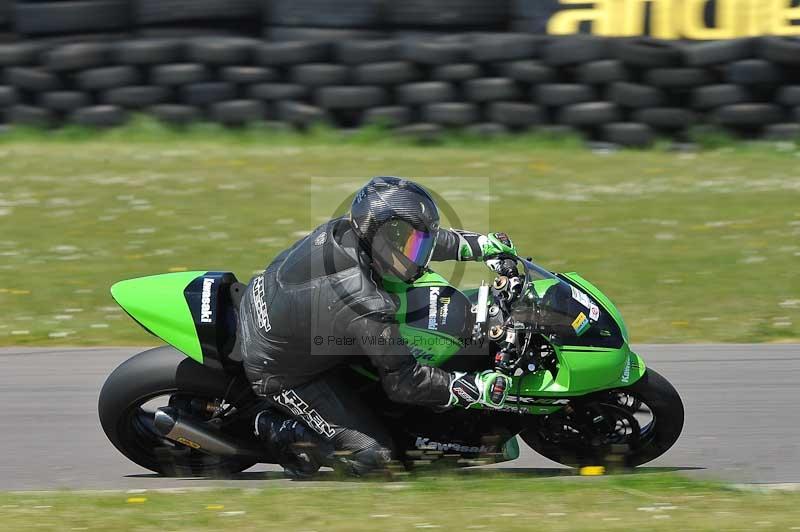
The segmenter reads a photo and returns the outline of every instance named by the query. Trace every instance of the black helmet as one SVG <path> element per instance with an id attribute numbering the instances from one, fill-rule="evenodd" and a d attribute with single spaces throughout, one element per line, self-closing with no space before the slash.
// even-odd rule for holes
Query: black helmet
<path id="1" fill-rule="evenodd" d="M 375 177 L 356 194 L 350 210 L 350 222 L 364 249 L 368 254 L 381 275 L 393 276 L 407 282 L 416 279 L 428 265 L 434 250 L 439 226 L 439 213 L 434 201 L 427 191 L 416 183 L 396 177 Z"/>

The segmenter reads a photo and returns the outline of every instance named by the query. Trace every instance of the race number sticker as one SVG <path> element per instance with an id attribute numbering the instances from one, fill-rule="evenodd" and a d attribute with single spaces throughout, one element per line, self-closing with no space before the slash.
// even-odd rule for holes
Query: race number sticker
<path id="1" fill-rule="evenodd" d="M 579 302 L 582 305 L 588 309 L 590 308 L 591 302 L 588 296 L 584 293 L 577 289 L 572 285 L 571 288 L 572 298 Z"/>
<path id="2" fill-rule="evenodd" d="M 582 311 L 572 323 L 572 326 L 577 336 L 581 336 L 583 334 L 589 329 L 590 325 L 589 321 L 586 316 Z"/>
<path id="3" fill-rule="evenodd" d="M 592 303 L 590 303 L 589 312 L 589 317 L 591 321 L 597 321 L 599 318 L 600 313 L 599 308 L 598 306 Z"/>

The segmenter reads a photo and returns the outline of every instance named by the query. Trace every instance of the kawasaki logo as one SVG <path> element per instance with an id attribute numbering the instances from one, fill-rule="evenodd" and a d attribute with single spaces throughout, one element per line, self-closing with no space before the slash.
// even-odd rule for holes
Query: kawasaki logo
<path id="1" fill-rule="evenodd" d="M 631 360 L 629 355 L 626 359 L 626 364 L 620 379 L 621 382 L 626 384 L 629 382 L 630 378 Z"/>
<path id="2" fill-rule="evenodd" d="M 211 307 L 211 289 L 215 280 L 212 278 L 204 278 L 201 299 L 201 323 L 212 323 L 212 317 L 213 311 Z"/>
<path id="3" fill-rule="evenodd" d="M 476 446 L 472 446 L 453 443 L 441 443 L 432 441 L 428 438 L 417 437 L 415 445 L 417 449 L 425 450 L 448 451 L 452 451 L 462 453 L 491 453 L 496 451 L 495 447 L 486 445 Z"/>
<path id="4" fill-rule="evenodd" d="M 438 287 L 431 287 L 429 294 L 429 309 L 428 330 L 437 330 L 437 311 L 440 288 Z"/>

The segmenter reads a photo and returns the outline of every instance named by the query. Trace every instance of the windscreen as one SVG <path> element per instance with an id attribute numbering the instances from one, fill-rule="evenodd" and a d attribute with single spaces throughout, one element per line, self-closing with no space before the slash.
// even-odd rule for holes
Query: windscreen
<path id="1" fill-rule="evenodd" d="M 527 273 L 522 295 L 513 307 L 514 319 L 535 325 L 543 334 L 554 335 L 557 342 L 561 345 L 619 348 L 623 343 L 621 332 L 615 321 L 601 305 L 582 290 L 529 261 L 522 261 Z"/>

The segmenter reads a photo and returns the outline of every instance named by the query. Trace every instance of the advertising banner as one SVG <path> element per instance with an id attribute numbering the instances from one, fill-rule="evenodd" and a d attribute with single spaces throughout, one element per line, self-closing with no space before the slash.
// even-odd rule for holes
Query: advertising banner
<path id="1" fill-rule="evenodd" d="M 649 36 L 666 39 L 683 39 L 714 40 L 763 35 L 800 36 L 800 0 L 538 0 L 517 0 L 517 15 L 523 18 L 526 27 L 555 35 L 586 33 L 603 36 Z"/>

